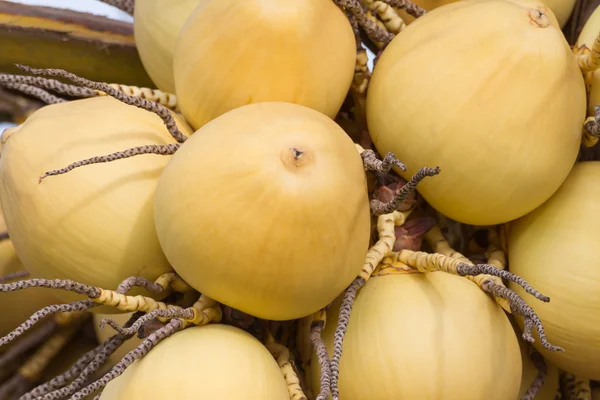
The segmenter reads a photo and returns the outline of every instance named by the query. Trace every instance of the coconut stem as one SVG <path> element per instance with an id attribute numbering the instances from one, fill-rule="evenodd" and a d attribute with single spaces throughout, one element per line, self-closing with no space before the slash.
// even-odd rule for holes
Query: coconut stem
<path id="1" fill-rule="evenodd" d="M 62 103 L 67 101 L 66 99 L 60 98 L 44 90 L 37 87 L 25 84 L 19 83 L 0 83 L 0 86 L 4 87 L 8 89 L 17 91 L 29 96 L 35 97 L 36 98 L 47 104 L 51 104 Z"/>
<path id="2" fill-rule="evenodd" d="M 412 178 L 402 187 L 391 201 L 384 203 L 375 199 L 371 201 L 371 209 L 374 215 L 388 214 L 398 210 L 404 201 L 411 193 L 415 191 L 418 184 L 425 178 L 434 176 L 440 174 L 440 167 L 431 168 L 425 167 L 418 170 Z"/>
<path id="3" fill-rule="evenodd" d="M 482 284 L 482 288 L 488 293 L 494 296 L 506 299 L 510 302 L 510 307 L 513 314 L 521 315 L 524 319 L 523 339 L 530 343 L 535 342 L 531 332 L 534 325 L 536 328 L 543 347 L 551 351 L 565 351 L 560 347 L 551 345 L 547 340 L 543 326 L 540 319 L 531 307 L 520 297 L 513 291 L 501 285 L 497 284 L 491 280 L 487 280 Z"/>
<path id="4" fill-rule="evenodd" d="M 319 364 L 320 370 L 320 390 L 316 400 L 327 400 L 328 396 L 330 392 L 331 376 L 330 362 L 326 346 L 321 336 L 324 325 L 324 321 L 314 321 L 311 327 L 309 338 L 315 350 Z"/>
<path id="5" fill-rule="evenodd" d="M 564 400 L 592 400 L 590 383 L 589 379 L 582 378 L 569 373 L 563 372 L 560 377 L 560 382 L 564 392 Z"/>
<path id="6" fill-rule="evenodd" d="M 47 177 L 64 174 L 76 168 L 88 165 L 115 161 L 117 160 L 129 158 L 134 156 L 146 154 L 167 155 L 172 155 L 179 149 L 180 145 L 178 142 L 165 145 L 145 145 L 132 148 L 122 151 L 103 156 L 98 156 L 75 162 L 61 169 L 48 171 L 43 174 L 39 179 L 40 182 Z"/>
<path id="7" fill-rule="evenodd" d="M 167 325 L 153 333 L 147 338 L 136 348 L 126 354 L 122 360 L 120 361 L 107 373 L 103 377 L 88 385 L 73 395 L 69 400 L 81 400 L 95 391 L 104 387 L 111 381 L 121 375 L 134 361 L 142 358 L 154 347 L 163 340 L 169 337 L 175 333 L 183 329 L 184 325 L 182 321 L 178 319 L 172 319 Z"/>
<path id="8" fill-rule="evenodd" d="M 369 8 L 372 12 L 376 13 L 379 18 L 382 22 L 389 33 L 396 35 L 406 28 L 406 24 L 395 9 L 386 2 L 378 0 L 362 0 L 363 4 Z M 415 5 L 411 3 L 413 6 Z"/>
<path id="9" fill-rule="evenodd" d="M 39 69 L 19 64 L 15 64 L 22 70 L 37 75 L 43 75 L 61 77 L 68 79 L 81 86 L 96 90 L 102 91 L 122 102 L 154 113 L 160 117 L 164 122 L 169 132 L 177 142 L 182 143 L 188 138 L 177 128 L 175 119 L 169 110 L 161 104 L 142 98 L 128 95 L 106 83 L 95 82 L 78 76 L 61 69 Z"/>
<path id="10" fill-rule="evenodd" d="M 578 56 L 577 60 L 580 68 L 583 74 L 586 74 L 590 72 L 594 71 L 600 67 L 600 31 L 595 39 L 590 51 L 582 55 Z"/>
<path id="11" fill-rule="evenodd" d="M 526 392 L 521 398 L 520 400 L 533 400 L 536 398 L 545 382 L 547 375 L 547 366 L 541 354 L 534 350 L 530 355 L 530 359 L 531 359 L 538 372 L 534 380 Z"/>
<path id="12" fill-rule="evenodd" d="M 133 0 L 99 0 L 102 2 L 115 7 L 132 15 L 134 14 L 135 5 L 135 1 Z"/>
<path id="13" fill-rule="evenodd" d="M 426 10 L 422 8 L 408 0 L 380 0 L 383 2 L 390 5 L 394 8 L 405 10 L 409 14 L 416 18 L 418 18 L 426 14 Z"/>
<path id="14" fill-rule="evenodd" d="M 334 333 L 333 354 L 331 360 L 331 391 L 333 400 L 339 400 L 339 390 L 338 386 L 339 374 L 339 368 L 343 346 L 343 342 L 348 326 L 353 305 L 359 289 L 366 284 L 366 280 L 358 276 L 350 285 L 344 293 L 343 301 L 341 305 L 338 320 L 338 324 Z"/>
<path id="15" fill-rule="evenodd" d="M 387 45 L 395 36 L 384 29 L 378 26 L 376 22 L 368 18 L 361 3 L 357 0 L 333 0 L 336 5 L 347 11 L 355 18 L 358 23 L 364 30 L 367 35 L 370 39 Z"/>
<path id="16" fill-rule="evenodd" d="M 103 318 L 100 323 L 100 328 L 102 329 L 106 323 L 122 335 L 130 336 L 136 333 L 148 322 L 158 317 L 171 319 L 178 318 L 189 320 L 195 316 L 193 308 L 171 308 L 169 309 L 157 309 L 145 314 L 139 318 L 129 327 L 122 327 L 115 321 L 109 318 Z"/>
<path id="17" fill-rule="evenodd" d="M 367 170 L 374 171 L 381 173 L 389 173 L 394 165 L 401 169 L 402 171 L 406 171 L 406 166 L 398 159 L 395 156 L 392 152 L 387 153 L 383 159 L 384 160 L 379 160 L 375 152 L 370 149 L 362 151 L 361 155 L 364 165 Z"/>
<path id="18" fill-rule="evenodd" d="M 14 84 L 23 84 L 49 90 L 60 94 L 79 98 L 92 97 L 96 96 L 96 92 L 91 89 L 74 85 L 66 84 L 57 80 L 40 77 L 23 75 L 4 74 L 0 74 L 0 82 Z"/>

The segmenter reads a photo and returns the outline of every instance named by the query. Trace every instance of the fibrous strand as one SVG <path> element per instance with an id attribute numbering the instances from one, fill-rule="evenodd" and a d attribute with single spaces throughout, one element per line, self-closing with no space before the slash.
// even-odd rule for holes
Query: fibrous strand
<path id="1" fill-rule="evenodd" d="M 133 335 L 137 332 L 148 322 L 158 317 L 169 318 L 173 318 L 192 319 L 195 315 L 193 310 L 181 308 L 174 308 L 170 309 L 156 309 L 144 315 L 138 319 L 129 327 L 120 327 L 117 322 L 109 318 L 103 318 L 100 324 L 100 328 L 103 328 L 104 324 L 108 324 L 109 325 L 118 332 L 123 335 Z"/>
<path id="2" fill-rule="evenodd" d="M 426 10 L 413 3 L 409 0 L 380 0 L 395 8 L 402 9 L 406 11 L 409 14 L 416 18 L 420 17 L 426 14 Z"/>
<path id="3" fill-rule="evenodd" d="M 9 292 L 31 288 L 39 287 L 64 290 L 87 296 L 94 299 L 100 295 L 100 289 L 74 281 L 70 280 L 52 279 L 54 280 L 35 278 L 34 279 L 24 280 L 12 283 L 0 284 L 0 292 Z"/>
<path id="4" fill-rule="evenodd" d="M 22 75 L 0 74 L 0 82 L 15 84 L 24 84 L 49 90 L 61 94 L 73 97 L 81 97 L 79 98 L 93 97 L 97 95 L 95 91 L 89 88 L 66 84 L 57 80 L 40 77 Z"/>
<path id="5" fill-rule="evenodd" d="M 184 325 L 181 320 L 176 319 L 171 321 L 162 328 L 153 333 L 147 338 L 137 347 L 125 355 L 123 359 L 116 364 L 112 369 L 101 378 L 77 392 L 69 400 L 81 400 L 87 396 L 104 387 L 111 381 L 121 375 L 134 361 L 142 358 L 154 347 L 163 340 L 182 329 Z"/>
<path id="6" fill-rule="evenodd" d="M 531 307 L 515 292 L 503 286 L 496 284 L 491 279 L 482 284 L 483 290 L 495 296 L 507 299 L 510 303 L 512 312 L 523 317 L 524 317 L 524 327 L 522 336 L 524 340 L 530 343 L 535 342 L 531 332 L 534 326 L 536 327 L 539 337 L 543 347 L 551 351 L 565 351 L 560 347 L 551 345 L 547 340 L 543 326 L 540 319 Z"/>
<path id="7" fill-rule="evenodd" d="M 536 351 L 533 351 L 530 356 L 531 359 L 538 372 L 534 380 L 526 392 L 521 398 L 520 400 L 533 400 L 536 398 L 545 382 L 547 375 L 547 366 L 541 354 Z"/>
<path id="8" fill-rule="evenodd" d="M 19 83 L 0 83 L 0 85 L 8 89 L 14 90 L 22 93 L 36 98 L 47 104 L 51 104 L 62 103 L 67 101 L 66 99 L 60 98 L 42 89 L 37 87 L 25 84 Z"/>
<path id="9" fill-rule="evenodd" d="M 142 287 L 152 293 L 161 293 L 164 289 L 162 286 L 155 282 L 147 279 L 143 277 L 134 276 L 127 278 L 122 282 L 121 282 L 116 291 L 123 294 L 128 292 L 134 287 Z"/>
<path id="10" fill-rule="evenodd" d="M 341 358 L 344 338 L 347 330 L 352 309 L 355 299 L 359 289 L 366 284 L 366 280 L 358 276 L 345 291 L 338 318 L 338 323 L 334 334 L 333 353 L 330 364 L 331 374 L 331 384 L 330 388 L 333 400 L 339 400 L 339 390 L 338 386 L 339 372 L 339 366 Z"/>
<path id="11" fill-rule="evenodd" d="M 370 39 L 381 43 L 388 44 L 395 36 L 384 29 L 378 26 L 375 22 L 368 18 L 359 0 L 333 0 L 337 5 L 350 13 L 364 30 Z"/>
<path id="12" fill-rule="evenodd" d="M 316 353 L 320 368 L 320 391 L 315 400 L 327 400 L 330 391 L 331 377 L 331 373 L 329 357 L 328 355 L 326 346 L 321 335 L 324 325 L 323 321 L 317 321 L 311 328 L 309 338 Z"/>
<path id="13" fill-rule="evenodd" d="M 75 162 L 63 168 L 45 172 L 39 179 L 40 182 L 47 177 L 64 174 L 76 168 L 88 165 L 109 162 L 132 157 L 134 156 L 147 154 L 166 155 L 171 155 L 175 153 L 180 146 L 179 142 L 163 145 L 146 145 L 132 148 L 122 151 L 103 156 L 98 156 Z"/>
<path id="14" fill-rule="evenodd" d="M 24 322 L 18 327 L 8 334 L 0 339 L 0 347 L 14 340 L 20 336 L 26 331 L 30 329 L 39 321 L 48 316 L 61 312 L 85 311 L 97 305 L 90 300 L 84 300 L 66 304 L 51 305 L 43 308 L 33 314 Z"/>
<path id="15" fill-rule="evenodd" d="M 379 215 L 388 214 L 399 209 L 402 204 L 407 197 L 416 190 L 417 185 L 425 178 L 434 176 L 440 173 L 440 167 L 432 168 L 425 167 L 416 172 L 414 176 L 399 190 L 391 201 L 384 203 L 375 199 L 371 201 L 371 208 L 374 215 Z"/>
<path id="16" fill-rule="evenodd" d="M 30 335 L 17 342 L 10 348 L 0 355 L 0 370 L 4 369 L 9 364 L 15 361 L 20 356 L 37 346 L 56 331 L 57 325 L 55 321 L 52 320 L 48 321 Z"/>
<path id="17" fill-rule="evenodd" d="M 505 270 L 502 270 L 494 266 L 487 264 L 470 265 L 462 262 L 457 268 L 458 274 L 462 276 L 475 276 L 483 274 L 499 277 L 513 282 L 524 288 L 526 292 L 532 295 L 543 302 L 549 302 L 550 298 L 542 294 L 534 288 L 522 278 Z"/>
<path id="18" fill-rule="evenodd" d="M 361 153 L 362 160 L 365 166 L 368 170 L 374 171 L 382 173 L 387 173 L 391 170 L 394 165 L 398 167 L 403 171 L 406 171 L 406 167 L 400 160 L 396 158 L 394 154 L 390 152 L 386 154 L 383 160 L 379 160 L 373 150 L 368 149 Z"/>
<path id="19" fill-rule="evenodd" d="M 177 128 L 175 119 L 169 110 L 160 104 L 148 100 L 143 98 L 128 95 L 113 87 L 109 84 L 91 81 L 61 69 L 38 69 L 18 64 L 16 65 L 22 70 L 37 75 L 57 76 L 66 78 L 79 85 L 92 89 L 102 91 L 122 102 L 154 113 L 160 117 L 164 122 L 169 132 L 177 142 L 182 143 L 188 138 Z"/>

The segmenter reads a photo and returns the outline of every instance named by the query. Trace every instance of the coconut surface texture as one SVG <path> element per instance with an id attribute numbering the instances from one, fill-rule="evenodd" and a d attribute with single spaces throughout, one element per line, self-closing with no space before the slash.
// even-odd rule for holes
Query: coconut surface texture
<path id="1" fill-rule="evenodd" d="M 144 0 L 136 2 L 134 12 L 134 32 L 136 47 L 145 70 L 160 90 L 170 93 L 175 93 L 175 87 L 173 73 L 173 55 L 176 42 L 180 31 L 189 16 L 201 0 Z"/>
<path id="2" fill-rule="evenodd" d="M 598 200 L 600 193 L 600 161 L 577 163 L 565 182 L 553 197 L 533 212 L 511 224 L 509 232 L 509 268 L 551 299 L 549 303 L 531 302 L 532 307 L 543 323 L 549 342 L 564 348 L 565 352 L 553 352 L 542 349 L 537 340 L 534 345 L 547 360 L 561 369 L 584 378 L 600 380 L 600 260 L 597 256 L 597 247 L 600 240 L 600 204 Z M 520 295 L 525 296 L 524 290 L 511 283 L 509 287 Z M 519 326 L 523 328 L 523 321 L 518 319 Z"/>
<path id="3" fill-rule="evenodd" d="M 513 400 L 518 398 L 522 374 L 521 355 L 517 338 L 509 320 L 501 308 L 472 282 L 464 278 L 440 272 L 422 273 L 393 273 L 389 275 L 372 277 L 357 295 L 344 341 L 340 365 L 339 385 L 340 399 L 357 400 L 421 399 L 426 400 L 451 399 L 478 400 L 484 399 Z M 342 296 L 328 308 L 327 323 L 323 335 L 330 357 L 333 353 L 333 342 Z M 313 383 L 319 387 L 319 367 L 315 360 L 311 365 Z"/>
<path id="4" fill-rule="evenodd" d="M 200 398 L 208 400 L 230 400 L 249 399 L 272 400 L 290 400 L 285 379 L 275 360 L 264 345 L 245 331 L 234 327 L 218 324 L 198 327 L 192 327 L 179 332 L 161 342 L 143 358 L 137 361 L 120 376 L 108 384 L 99 400 L 162 400 L 166 399 L 193 400 Z"/>
<path id="5" fill-rule="evenodd" d="M 550 10 L 540 3 L 496 0 L 466 0 L 440 7 L 418 19 L 392 41 L 376 64 L 367 96 L 367 119 L 372 139 L 380 153 L 394 152 L 408 167 L 407 172 L 397 171 L 407 180 L 422 165 L 440 165 L 442 173 L 435 179 L 420 183 L 418 190 L 431 205 L 443 214 L 462 223 L 477 225 L 493 225 L 515 219 L 531 211 L 545 201 L 557 190 L 574 164 L 579 148 L 586 107 L 585 85 L 576 61 Z"/>
<path id="6" fill-rule="evenodd" d="M 148 111 L 124 104 L 110 97 L 98 97 L 45 106 L 34 113 L 20 126 L 5 131 L 2 137 L 3 147 L 0 163 L 0 199 L 12 241 L 26 269 L 36 276 L 49 279 L 69 279 L 115 291 L 121 281 L 131 276 L 140 276 L 153 280 L 162 274 L 172 270 L 160 247 L 154 224 L 152 202 L 158 178 L 169 157 L 157 155 L 138 156 L 112 162 L 85 166 L 61 175 L 47 177 L 40 182 L 40 176 L 46 171 L 63 168 L 75 161 L 108 154 L 146 144 L 165 144 L 174 142 L 161 119 Z M 81 296 L 65 291 L 56 291 L 63 301 L 81 300 Z M 191 134 L 190 130 L 179 118 L 179 127 L 184 133 Z"/>
<path id="7" fill-rule="evenodd" d="M 236 109 L 221 116 L 194 133 L 172 158 L 160 177 L 154 203 L 155 221 L 160 243 L 169 261 L 178 274 L 198 291 L 224 304 L 256 317 L 274 320 L 294 319 L 314 313 L 335 299 L 358 274 L 364 262 L 369 243 L 370 215 L 365 173 L 361 158 L 350 138 L 332 119 L 306 107 L 288 103 L 257 103 Z"/>
<path id="8" fill-rule="evenodd" d="M 196 129 L 225 112 L 250 103 L 277 101 L 294 103 L 307 106 L 334 118 L 346 97 L 353 78 L 356 56 L 356 41 L 350 24 L 342 10 L 329 0 L 202 0 L 187 20 L 178 38 L 173 60 L 175 85 L 178 103 L 187 121 Z"/>

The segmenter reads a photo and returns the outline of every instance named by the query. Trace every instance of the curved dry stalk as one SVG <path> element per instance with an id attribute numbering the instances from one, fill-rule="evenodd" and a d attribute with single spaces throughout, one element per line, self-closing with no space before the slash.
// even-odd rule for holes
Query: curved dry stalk
<path id="1" fill-rule="evenodd" d="M 320 368 L 320 391 L 315 400 L 327 400 L 330 391 L 331 379 L 331 368 L 328 354 L 326 346 L 321 336 L 324 325 L 324 321 L 316 321 L 312 326 L 310 332 L 310 340 L 315 350 L 318 360 Z"/>
<path id="2" fill-rule="evenodd" d="M 541 354 L 534 350 L 530 355 L 530 359 L 531 359 L 538 372 L 534 380 L 526 392 L 521 398 L 520 400 L 533 400 L 536 398 L 544 384 L 547 376 L 547 366 Z"/>
<path id="3" fill-rule="evenodd" d="M 2 83 L 0 80 L 0 86 L 8 89 L 17 91 L 21 93 L 38 99 L 47 104 L 54 104 L 66 102 L 67 100 L 56 96 L 40 88 L 33 86 L 25 84 L 19 83 Z"/>

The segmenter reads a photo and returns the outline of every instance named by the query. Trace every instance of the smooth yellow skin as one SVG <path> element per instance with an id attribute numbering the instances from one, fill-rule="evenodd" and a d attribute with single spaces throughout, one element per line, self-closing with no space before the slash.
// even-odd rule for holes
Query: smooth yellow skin
<path id="1" fill-rule="evenodd" d="M 0 311 L 3 315 L 0 319 L 0 337 L 4 336 L 13 330 L 41 308 L 54 304 L 59 304 L 60 300 L 55 297 L 57 291 L 43 288 L 34 288 L 10 292 L 0 293 Z M 9 274 L 25 270 L 18 256 L 10 239 L 0 241 L 0 278 Z M 6 231 L 6 224 L 0 211 L 0 232 Z M 0 351 L 3 351 L 9 345 L 1 347 Z M 4 283 L 10 283 L 15 281 L 9 281 Z"/>
<path id="2" fill-rule="evenodd" d="M 251 103 L 274 101 L 288 102 L 307 106 L 334 118 L 338 112 L 351 86 L 356 58 L 356 42 L 350 25 L 345 15 L 332 1 L 314 0 L 202 0 L 182 28 L 174 54 L 175 87 L 179 106 L 187 121 L 196 129 L 229 110 Z"/>
<path id="3" fill-rule="evenodd" d="M 391 151 L 408 166 L 408 171 L 399 173 L 407 179 L 421 167 L 440 165 L 442 173 L 434 179 L 421 181 L 417 189 L 432 206 L 448 217 L 463 223 L 478 225 L 499 224 L 519 217 L 534 209 L 554 193 L 566 177 L 577 157 L 585 113 L 586 96 L 583 78 L 575 59 L 562 33 L 549 17 L 544 21 L 548 24 L 544 29 L 532 23 L 529 13 L 537 15 L 537 9 L 550 13 L 544 5 L 496 0 L 466 0 L 441 7 L 420 18 L 394 39 L 383 53 L 375 68 L 367 96 L 367 121 L 373 141 L 381 155 Z"/>
<path id="4" fill-rule="evenodd" d="M 111 326 L 107 324 L 101 329 L 100 329 L 99 325 L 103 318 L 109 318 L 115 321 L 122 326 L 128 321 L 133 314 L 133 312 L 118 314 L 105 314 L 95 313 L 93 316 L 93 320 L 94 330 L 99 343 L 103 343 L 117 333 Z M 108 358 L 108 362 L 113 365 L 117 363 L 130 351 L 136 348 L 140 344 L 142 343 L 142 339 L 139 339 L 137 335 L 135 335 L 127 340 Z"/>
<path id="5" fill-rule="evenodd" d="M 159 116 L 133 106 L 128 106 L 110 97 L 97 97 L 46 106 L 35 112 L 20 126 L 6 130 L 2 137 L 3 148 L 0 160 L 0 200 L 13 243 L 26 269 L 36 276 L 51 279 L 70 279 L 83 283 L 114 290 L 123 279 L 134 275 L 153 280 L 171 269 L 160 247 L 156 234 L 152 212 L 152 201 L 158 178 L 169 157 L 156 155 L 141 155 L 118 161 L 80 167 L 62 175 L 48 177 L 39 184 L 39 177 L 46 171 L 64 167 L 75 161 L 111 153 L 146 144 L 165 144 L 174 142 Z M 59 290 L 62 301 L 82 300 L 82 296 Z M 182 131 L 189 134 L 190 130 L 181 122 Z"/>
<path id="6" fill-rule="evenodd" d="M 573 11 L 576 0 L 544 0 L 543 3 L 551 9 L 560 27 L 563 28 L 571 15 Z M 459 0 L 413 0 L 411 2 L 429 11 L 444 5 L 453 3 Z M 416 19 L 404 11 L 404 10 L 400 10 L 399 14 L 408 25 Z"/>
<path id="7" fill-rule="evenodd" d="M 288 103 L 257 103 L 236 109 L 214 120 L 196 132 L 175 154 L 160 177 L 154 202 L 155 222 L 161 246 L 175 271 L 196 290 L 222 303 L 254 316 L 274 320 L 296 319 L 313 313 L 329 303 L 350 284 L 360 271 L 368 249 L 370 230 L 370 215 L 365 173 L 361 158 L 351 140 L 333 120 L 309 108 Z M 293 163 L 292 149 L 303 151 L 297 165 Z"/>
<path id="8" fill-rule="evenodd" d="M 591 50 L 594 42 L 600 31 L 600 7 L 597 7 L 587 21 L 582 29 L 575 45 L 576 50 L 579 47 L 584 45 Z M 588 115 L 595 116 L 595 107 L 600 104 L 600 74 L 598 71 L 594 71 L 591 81 L 591 88 L 589 93 L 588 106 Z"/>
<path id="9" fill-rule="evenodd" d="M 552 198 L 533 212 L 511 224 L 509 235 L 509 269 L 515 274 L 523 278 L 542 293 L 550 297 L 550 303 L 528 302 L 542 321 L 549 341 L 553 344 L 564 348 L 565 352 L 552 352 L 542 349 L 538 340 L 533 344 L 549 362 L 564 370 L 583 378 L 600 379 L 600 261 L 597 255 L 597 249 L 600 238 L 600 204 L 597 200 L 600 195 L 600 162 L 585 162 L 576 164 L 566 181 Z M 510 283 L 509 287 L 525 298 L 526 294 L 518 285 Z M 522 329 L 522 319 L 517 321 Z"/>
<path id="10" fill-rule="evenodd" d="M 179 33 L 186 20 L 201 0 L 144 0 L 136 3 L 134 14 L 134 35 L 137 49 L 144 67 L 150 77 L 160 90 L 170 93 L 175 93 L 175 87 L 173 73 L 173 55 L 176 42 Z"/>
<path id="11" fill-rule="evenodd" d="M 204 326 L 187 328 L 162 341 L 143 358 L 128 368 L 121 376 L 110 382 L 102 393 L 101 400 L 162 400 L 166 399 L 193 400 L 200 398 L 208 400 L 232 400 L 249 399 L 272 400 L 289 400 L 287 385 L 277 363 L 270 353 L 259 341 L 243 330 L 229 326 L 217 324 Z"/>
<path id="12" fill-rule="evenodd" d="M 343 346 L 339 379 L 340 398 L 347 400 L 380 400 L 403 399 L 444 400 L 462 399 L 467 400 L 493 399 L 498 400 L 517 400 L 521 378 L 521 358 L 518 341 L 506 315 L 500 307 L 475 284 L 463 278 L 439 272 L 425 274 L 417 273 L 388 275 L 371 278 L 358 294 L 353 308 Z M 327 323 L 322 336 L 327 346 L 330 357 L 333 353 L 333 340 L 341 300 L 341 296 L 328 308 Z M 319 370 L 316 355 L 312 354 L 312 381 L 317 387 Z"/>
<path id="13" fill-rule="evenodd" d="M 530 358 L 529 353 L 528 345 L 522 338 L 522 333 L 516 322 L 513 322 L 513 318 L 510 319 L 519 342 L 519 346 L 521 351 L 522 367 L 522 379 L 518 399 L 521 399 L 530 387 L 539 372 Z M 535 398 L 535 400 L 555 400 L 557 391 L 559 390 L 559 372 L 557 367 L 551 364 L 546 361 L 547 371 L 547 375 L 544 383 L 538 394 Z"/>

